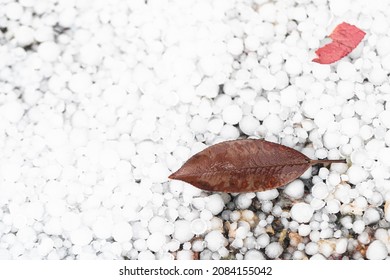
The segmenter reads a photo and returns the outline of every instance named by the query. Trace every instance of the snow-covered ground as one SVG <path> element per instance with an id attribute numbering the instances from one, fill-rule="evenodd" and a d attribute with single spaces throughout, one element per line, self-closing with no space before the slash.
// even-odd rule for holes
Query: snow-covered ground
<path id="1" fill-rule="evenodd" d="M 390 251 L 390 0 L 279 0 L 146 0 L 0 0 L 0 259 L 11 259 L 323 259 L 387 259 Z M 292 147 L 313 158 L 346 158 L 349 163 L 315 167 L 287 186 L 266 192 L 234 194 L 204 192 L 180 181 L 168 181 L 168 175 L 176 170 L 193 154 L 214 143 L 242 137 L 262 138 Z M 328 42 L 327 37 L 340 22 L 352 23 L 367 33 L 365 38 L 350 55 L 331 65 L 313 63 L 314 51 Z"/>

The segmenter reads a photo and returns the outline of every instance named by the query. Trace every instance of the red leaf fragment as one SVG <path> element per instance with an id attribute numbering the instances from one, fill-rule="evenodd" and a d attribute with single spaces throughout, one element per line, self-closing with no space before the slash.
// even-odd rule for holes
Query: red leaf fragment
<path id="1" fill-rule="evenodd" d="M 333 41 L 323 47 L 318 49 L 315 53 L 317 54 L 318 58 L 313 59 L 313 61 L 322 64 L 330 64 L 339 60 L 349 54 L 352 50 L 356 48 L 358 44 L 362 41 L 366 33 L 360 29 L 353 25 L 343 22 L 337 26 L 329 36 Z"/>
<path id="2" fill-rule="evenodd" d="M 184 181 L 202 189 L 209 191 L 232 192 L 255 192 L 269 190 L 286 184 L 294 180 L 304 173 L 310 166 L 319 163 L 326 163 L 345 162 L 345 160 L 312 160 L 300 152 L 285 146 L 263 140 L 247 139 L 223 142 L 209 147 L 191 157 L 180 169 L 169 176 L 170 179 L 175 179 Z"/>

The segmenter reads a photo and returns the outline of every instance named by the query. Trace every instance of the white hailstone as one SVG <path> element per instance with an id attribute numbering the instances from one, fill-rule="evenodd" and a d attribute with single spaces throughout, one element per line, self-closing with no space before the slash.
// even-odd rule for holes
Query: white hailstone
<path id="1" fill-rule="evenodd" d="M 166 223 L 166 219 L 160 216 L 155 216 L 151 218 L 148 224 L 148 228 L 149 232 L 153 233 L 156 232 L 160 232 L 163 230 Z"/>
<path id="2" fill-rule="evenodd" d="M 369 80 L 372 84 L 376 85 L 380 85 L 384 83 L 387 79 L 387 72 L 385 71 L 380 67 L 374 67 L 370 72 L 369 76 Z"/>
<path id="3" fill-rule="evenodd" d="M 270 243 L 270 238 L 268 234 L 264 233 L 265 234 L 261 234 L 256 240 L 257 245 L 261 248 L 263 248 L 267 247 Z"/>
<path id="4" fill-rule="evenodd" d="M 252 199 L 256 196 L 254 193 L 245 193 L 237 196 L 235 200 L 235 203 L 238 209 L 245 209 L 249 208 L 252 203 Z"/>
<path id="5" fill-rule="evenodd" d="M 271 259 L 275 259 L 279 257 L 283 252 L 283 247 L 278 243 L 280 242 L 271 242 L 265 249 L 265 254 Z"/>
<path id="6" fill-rule="evenodd" d="M 368 155 L 366 151 L 364 150 L 355 150 L 351 155 L 351 162 L 357 165 L 364 165 L 364 164 L 368 159 Z"/>
<path id="7" fill-rule="evenodd" d="M 359 122 L 360 121 L 356 118 L 345 118 L 340 121 L 340 132 L 345 135 L 349 137 L 351 137 L 357 135 L 359 132 L 360 127 Z"/>
<path id="8" fill-rule="evenodd" d="M 146 242 L 148 249 L 152 251 L 153 252 L 157 252 L 161 250 L 163 246 L 166 242 L 166 237 L 163 233 L 159 232 L 155 232 L 151 234 L 150 234 Z"/>
<path id="9" fill-rule="evenodd" d="M 331 72 L 331 67 L 328 65 L 314 63 L 312 66 L 312 68 L 313 76 L 318 80 L 324 80 L 328 77 Z"/>
<path id="10" fill-rule="evenodd" d="M 323 255 L 318 253 L 319 254 L 316 254 L 311 257 L 310 256 L 310 260 L 326 260 L 326 259 Z"/>
<path id="11" fill-rule="evenodd" d="M 346 238 L 341 238 L 336 241 L 335 253 L 336 252 L 338 254 L 344 254 L 347 250 L 348 243 L 348 239 Z"/>
<path id="12" fill-rule="evenodd" d="M 204 240 L 208 249 L 214 252 L 219 250 L 220 248 L 224 247 L 225 243 L 226 243 L 226 239 L 221 232 L 217 230 L 214 230 L 210 232 L 205 236 Z"/>
<path id="13" fill-rule="evenodd" d="M 101 48 L 97 45 L 93 43 L 88 43 L 84 45 L 83 45 L 80 50 L 80 61 L 85 64 L 93 66 L 98 65 L 99 65 L 102 59 L 102 52 Z"/>
<path id="14" fill-rule="evenodd" d="M 322 209 L 325 205 L 325 201 L 324 201 L 321 199 L 315 198 L 315 197 L 310 201 L 310 205 L 315 211 L 318 210 Z"/>
<path id="15" fill-rule="evenodd" d="M 382 241 L 386 243 L 388 241 L 389 235 L 389 231 L 388 233 L 387 229 L 382 228 L 378 228 L 375 232 L 374 238 L 375 237 L 377 239 Z"/>
<path id="16" fill-rule="evenodd" d="M 246 37 L 244 41 L 245 48 L 249 51 L 250 51 L 256 52 L 260 45 L 260 41 L 258 37 L 259 36 L 250 35 Z"/>
<path id="17" fill-rule="evenodd" d="M 227 48 L 228 52 L 235 56 L 236 56 L 240 55 L 243 51 L 244 49 L 244 45 L 242 39 L 238 38 L 231 38 L 227 43 Z"/>
<path id="18" fill-rule="evenodd" d="M 341 16 L 347 12 L 350 8 L 351 3 L 350 0 L 344 0 L 340 1 L 336 0 L 330 0 L 329 5 L 330 5 L 330 9 L 333 14 L 337 16 Z"/>
<path id="19" fill-rule="evenodd" d="M 320 104 L 319 100 L 315 99 L 307 99 L 309 100 L 305 100 L 302 104 L 302 110 L 305 116 L 306 116 L 310 118 L 315 118 L 315 117 L 320 110 L 321 107 Z"/>
<path id="20" fill-rule="evenodd" d="M 279 116 L 275 114 L 270 114 L 264 119 L 263 124 L 267 131 L 274 134 L 279 134 L 283 129 L 283 122 Z"/>
<path id="21" fill-rule="evenodd" d="M 100 239 L 106 239 L 111 237 L 112 235 L 113 222 L 112 219 L 104 217 L 98 217 L 94 222 L 92 225 L 92 230 L 95 236 Z"/>
<path id="22" fill-rule="evenodd" d="M 330 173 L 330 174 L 327 179 L 327 183 L 331 186 L 335 186 L 339 184 L 341 181 L 340 175 L 336 173 Z"/>
<path id="23" fill-rule="evenodd" d="M 23 14 L 23 7 L 20 3 L 16 2 L 10 2 L 4 7 L 1 8 L 4 9 L 5 14 L 9 19 L 14 20 L 19 20 Z"/>
<path id="24" fill-rule="evenodd" d="M 350 166 L 347 172 L 348 179 L 350 183 L 356 185 L 361 182 L 365 180 L 368 176 L 368 173 L 361 167 L 354 164 L 351 166 Z"/>
<path id="25" fill-rule="evenodd" d="M 22 104 L 16 101 L 12 101 L 6 103 L 0 107 L 0 115 L 4 117 L 7 120 L 12 123 L 17 123 L 23 117 L 24 111 Z"/>
<path id="26" fill-rule="evenodd" d="M 374 208 L 368 208 L 363 215 L 363 220 L 366 225 L 374 224 L 377 223 L 380 219 L 380 215 L 378 211 Z"/>
<path id="27" fill-rule="evenodd" d="M 126 90 L 124 87 L 117 85 L 111 85 L 104 90 L 102 94 L 103 100 L 108 104 L 118 107 L 122 106 L 127 94 Z"/>
<path id="28" fill-rule="evenodd" d="M 119 156 L 116 150 L 114 150 L 116 149 L 106 148 L 102 150 L 99 157 L 99 161 L 102 167 L 107 169 L 116 167 L 120 160 Z"/>
<path id="29" fill-rule="evenodd" d="M 257 119 L 262 121 L 263 120 L 269 115 L 269 103 L 266 99 L 262 98 L 261 98 L 254 104 L 253 109 L 253 114 Z"/>
<path id="30" fill-rule="evenodd" d="M 311 205 L 308 204 L 303 202 L 301 202 L 293 205 L 290 211 L 292 219 L 293 219 L 299 223 L 306 223 L 310 221 L 312 217 L 314 212 L 311 206 Z"/>
<path id="31" fill-rule="evenodd" d="M 306 244 L 305 249 L 305 253 L 309 255 L 313 255 L 317 254 L 319 249 L 319 245 L 317 243 L 313 242 L 310 242 Z"/>
<path id="32" fill-rule="evenodd" d="M 354 78 L 356 74 L 356 70 L 355 66 L 351 63 L 346 61 L 340 61 L 337 66 L 337 73 L 339 77 L 343 80 L 345 80 L 354 79 Z"/>
<path id="33" fill-rule="evenodd" d="M 321 167 L 318 173 L 318 175 L 321 179 L 326 180 L 328 177 L 330 172 L 329 169 L 323 167 L 322 169 Z M 325 158 L 326 156 L 326 155 L 323 157 L 321 156 L 320 158 Z M 316 154 L 317 156 L 317 153 Z"/>
<path id="34" fill-rule="evenodd" d="M 330 199 L 332 200 L 328 200 L 326 204 L 326 210 L 329 211 L 327 212 L 332 214 L 334 213 L 338 213 L 340 210 L 340 203 L 339 201 L 335 199 Z"/>
<path id="35" fill-rule="evenodd" d="M 366 223 L 362 220 L 356 220 L 353 224 L 352 228 L 355 233 L 360 234 L 364 231 Z"/>
<path id="36" fill-rule="evenodd" d="M 264 258 L 263 254 L 259 251 L 254 249 L 251 249 L 247 251 L 244 256 L 244 260 L 264 260 Z"/>
<path id="37" fill-rule="evenodd" d="M 264 75 L 260 81 L 261 82 L 261 86 L 264 90 L 269 91 L 273 90 L 276 86 L 278 83 L 278 82 L 277 78 L 273 75 L 267 74 L 268 75 Z"/>
<path id="38" fill-rule="evenodd" d="M 304 224 L 300 224 L 298 228 L 298 234 L 303 237 L 308 236 L 310 234 L 311 230 L 311 229 L 310 225 Z"/>
<path id="39" fill-rule="evenodd" d="M 378 152 L 379 156 L 378 158 L 381 163 L 385 166 L 390 167 L 390 148 L 383 148 Z"/>
<path id="40" fill-rule="evenodd" d="M 209 78 L 204 78 L 201 83 L 197 86 L 196 90 L 196 94 L 199 96 L 203 96 L 207 97 L 212 98 L 216 97 L 218 95 L 219 89 L 218 85 L 213 79 Z M 191 102 L 192 98 L 192 95 L 188 100 L 188 102 Z"/>
<path id="41" fill-rule="evenodd" d="M 173 237 L 181 243 L 187 242 L 193 238 L 194 234 L 192 231 L 190 222 L 186 220 L 176 220 L 174 224 L 174 230 Z"/>
<path id="42" fill-rule="evenodd" d="M 236 238 L 241 239 L 243 239 L 247 237 L 248 233 L 250 230 L 250 225 L 246 222 L 241 222 L 240 221 L 239 226 L 236 230 Z"/>
<path id="43" fill-rule="evenodd" d="M 191 223 L 191 229 L 192 233 L 196 235 L 200 235 L 207 231 L 207 225 L 206 221 L 205 221 L 201 219 L 194 219 Z"/>
<path id="44" fill-rule="evenodd" d="M 50 216 L 57 217 L 61 216 L 66 210 L 66 202 L 60 199 L 50 199 L 46 204 L 46 211 Z"/>
<path id="45" fill-rule="evenodd" d="M 354 83 L 351 81 L 344 81 L 342 80 L 338 82 L 337 87 L 337 91 L 338 95 L 344 97 L 345 99 L 349 99 L 353 97 L 355 93 L 354 91 L 355 89 Z"/>
<path id="46" fill-rule="evenodd" d="M 16 29 L 14 36 L 18 44 L 19 45 L 23 47 L 32 44 L 34 41 L 34 30 L 31 28 L 27 26 L 20 26 L 20 27 Z"/>
<path id="47" fill-rule="evenodd" d="M 2 166 L 2 176 L 3 180 L 11 182 L 15 182 L 18 181 L 21 175 L 21 168 L 19 164 L 11 163 L 6 164 L 8 165 Z"/>
<path id="48" fill-rule="evenodd" d="M 150 179 L 154 182 L 161 183 L 166 182 L 170 172 L 167 167 L 167 166 L 162 163 L 154 163 L 149 167 L 150 173 Z"/>
<path id="49" fill-rule="evenodd" d="M 255 132 L 258 128 L 260 124 L 258 120 L 255 118 L 251 116 L 245 116 L 240 120 L 239 125 L 239 127 L 243 133 L 244 133 L 249 136 L 254 135 Z"/>
<path id="50" fill-rule="evenodd" d="M 284 193 L 290 197 L 294 199 L 298 199 L 302 197 L 304 193 L 304 184 L 301 180 L 297 179 L 298 180 L 295 180 L 286 185 L 285 190 L 284 188 Z"/>
<path id="51" fill-rule="evenodd" d="M 314 197 L 318 199 L 325 199 L 328 195 L 329 193 L 328 188 L 326 184 L 322 182 L 317 182 L 319 183 L 314 184 L 311 191 L 313 196 Z"/>
<path id="52" fill-rule="evenodd" d="M 384 69 L 388 71 L 390 70 L 390 54 L 388 55 L 387 55 L 383 58 L 381 60 L 381 64 Z"/>
<path id="53" fill-rule="evenodd" d="M 150 251 L 149 250 L 145 251 L 141 251 L 138 255 L 138 258 L 136 259 L 141 260 L 154 260 L 156 259 L 155 255 Z"/>
<path id="54" fill-rule="evenodd" d="M 366 253 L 366 255 L 367 259 L 372 260 L 381 260 L 385 259 L 388 255 L 389 254 L 388 250 L 386 246 L 382 241 L 378 240 L 374 240 L 368 247 Z"/>
<path id="55" fill-rule="evenodd" d="M 382 112 L 379 115 L 379 119 L 384 127 L 389 129 L 390 127 L 390 110 L 386 110 Z"/>
<path id="56" fill-rule="evenodd" d="M 63 229 L 67 231 L 73 231 L 77 229 L 81 224 L 81 222 L 80 215 L 73 212 L 65 212 L 61 217 L 61 224 Z"/>
<path id="57" fill-rule="evenodd" d="M 350 185 L 346 184 L 341 184 L 337 186 L 336 185 L 336 189 L 334 192 L 334 197 L 340 201 L 341 202 L 346 204 L 350 202 L 351 198 L 350 196 L 351 190 L 351 189 Z"/>
<path id="58" fill-rule="evenodd" d="M 223 211 L 225 204 L 220 194 L 213 194 L 206 198 L 206 206 L 205 204 L 206 209 L 210 211 L 213 215 L 216 215 Z"/>
<path id="59" fill-rule="evenodd" d="M 208 122 L 206 121 L 208 120 L 198 115 L 195 115 L 192 119 L 190 123 L 190 127 L 193 132 L 196 133 L 203 133 L 206 131 Z"/>
<path id="60" fill-rule="evenodd" d="M 192 250 L 195 252 L 202 252 L 204 250 L 205 246 L 205 242 L 202 240 L 197 239 L 199 240 L 194 240 L 192 244 Z"/>
<path id="61" fill-rule="evenodd" d="M 131 240 L 133 236 L 133 230 L 131 225 L 127 222 L 123 221 L 124 222 L 119 222 L 114 224 L 112 230 L 112 236 L 116 242 L 127 242 Z"/>
<path id="62" fill-rule="evenodd" d="M 216 57 L 211 55 L 207 56 L 205 56 L 200 58 L 199 63 L 198 63 L 200 71 L 205 75 L 208 76 L 213 76 L 215 73 L 217 69 L 218 61 Z"/>
<path id="63" fill-rule="evenodd" d="M 334 122 L 335 118 L 332 112 L 326 109 L 322 109 L 315 115 L 314 120 L 314 122 L 318 127 L 322 129 L 326 129 Z"/>
<path id="64" fill-rule="evenodd" d="M 240 135 L 240 131 L 236 128 L 233 126 L 229 124 L 226 124 L 222 127 L 221 132 L 220 134 L 222 138 L 223 139 L 227 140 L 232 139 L 230 140 L 237 139 Z"/>
<path id="65" fill-rule="evenodd" d="M 179 260 L 193 260 L 194 258 L 193 252 L 190 250 L 180 250 L 182 251 L 178 251 L 176 255 L 176 259 Z"/>
<path id="66" fill-rule="evenodd" d="M 295 76 L 299 75 L 302 71 L 302 65 L 298 58 L 294 57 L 290 57 L 286 60 L 285 67 L 284 66 L 285 70 L 290 76 Z"/>
<path id="67" fill-rule="evenodd" d="M 297 93 L 297 89 L 294 87 L 296 86 L 290 86 L 280 91 L 280 102 L 282 106 L 289 107 L 293 107 L 297 105 L 298 100 Z"/>
<path id="68" fill-rule="evenodd" d="M 83 246 L 87 245 L 92 241 L 93 237 L 92 232 L 88 227 L 84 226 L 84 227 L 79 228 L 71 232 L 70 233 L 70 240 L 74 245 Z"/>
<path id="69" fill-rule="evenodd" d="M 217 119 L 213 119 L 209 121 L 208 120 L 207 126 L 207 130 L 213 133 L 214 134 L 219 134 L 224 124 L 223 120 L 218 118 Z"/>
<path id="70" fill-rule="evenodd" d="M 222 112 L 222 119 L 223 119 L 225 123 L 233 125 L 239 123 L 242 118 L 243 113 L 241 108 L 237 105 L 233 104 L 234 105 L 230 105 L 224 108 Z"/>
<path id="71" fill-rule="evenodd" d="M 54 243 L 53 239 L 49 238 L 43 238 L 40 242 L 38 246 L 37 245 L 38 254 L 42 257 L 46 256 L 48 254 L 52 251 L 54 247 Z"/>
<path id="72" fill-rule="evenodd" d="M 82 73 L 77 73 L 71 76 L 68 83 L 69 89 L 73 91 L 74 93 L 79 94 L 84 94 L 88 91 L 92 84 L 92 81 L 90 75 L 84 72 L 80 72 Z"/>
<path id="73" fill-rule="evenodd" d="M 277 189 L 272 189 L 270 190 L 259 192 L 256 193 L 257 199 L 261 201 L 268 200 L 272 200 L 278 197 L 279 195 L 279 193 Z"/>
<path id="74" fill-rule="evenodd" d="M 57 60 L 60 53 L 60 49 L 58 45 L 55 42 L 49 41 L 45 42 L 44 42 L 39 45 L 37 51 L 38 55 L 45 61 L 50 62 Z"/>
<path id="75" fill-rule="evenodd" d="M 31 227 L 27 226 L 23 226 L 25 227 L 20 228 L 16 234 L 17 239 L 21 242 L 24 243 L 33 243 L 35 242 L 37 238 L 37 234 L 35 230 Z"/>

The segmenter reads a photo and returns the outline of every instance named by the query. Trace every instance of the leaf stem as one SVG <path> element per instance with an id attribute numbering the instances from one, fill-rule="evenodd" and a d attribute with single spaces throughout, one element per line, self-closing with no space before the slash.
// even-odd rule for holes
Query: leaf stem
<path id="1" fill-rule="evenodd" d="M 335 160 L 327 159 L 324 159 L 320 160 L 311 160 L 310 163 L 312 165 L 319 164 L 323 164 L 340 163 L 346 163 L 346 159 L 339 159 Z"/>

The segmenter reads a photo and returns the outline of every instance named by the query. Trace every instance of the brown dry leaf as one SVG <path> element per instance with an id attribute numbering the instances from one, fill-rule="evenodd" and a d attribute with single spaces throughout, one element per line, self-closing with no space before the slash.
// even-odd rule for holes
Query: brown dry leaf
<path id="1" fill-rule="evenodd" d="M 345 160 L 312 160 L 301 153 L 291 148 L 264 140 L 246 139 L 244 140 L 236 140 L 219 143 L 209 147 L 193 156 L 177 171 L 169 176 L 170 179 L 175 179 L 184 181 L 197 187 L 208 191 L 231 192 L 256 192 L 263 191 L 279 187 L 287 184 L 300 176 L 312 165 L 319 163 L 336 163 L 345 162 Z"/>

